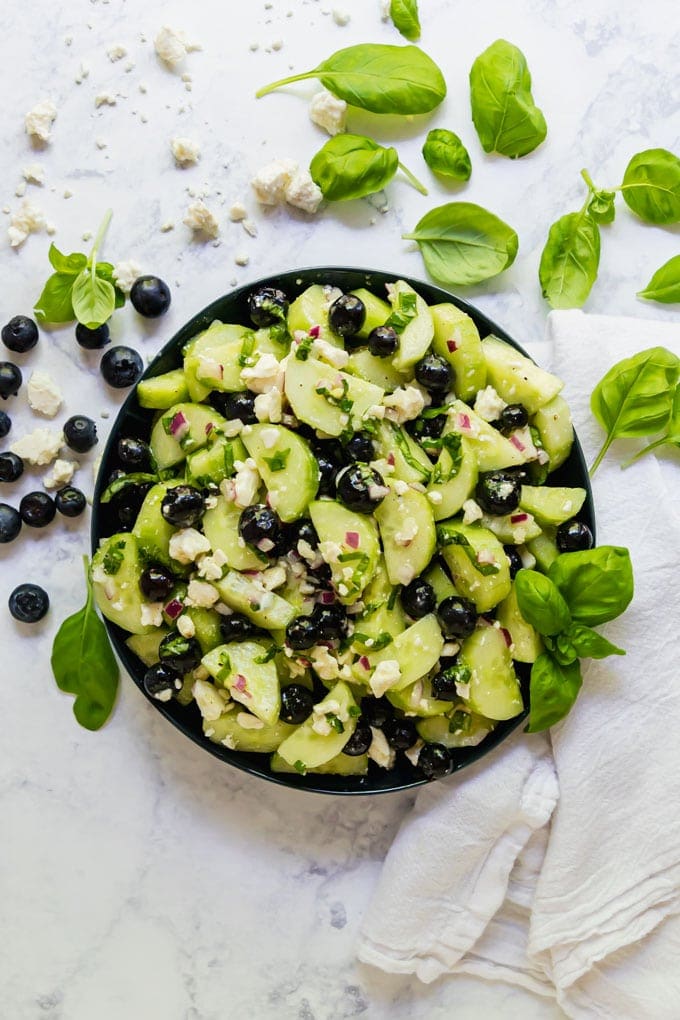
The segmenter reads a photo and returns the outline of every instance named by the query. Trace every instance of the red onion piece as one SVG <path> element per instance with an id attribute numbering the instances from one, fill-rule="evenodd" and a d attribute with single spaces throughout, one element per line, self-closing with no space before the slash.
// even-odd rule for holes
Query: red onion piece
<path id="1" fill-rule="evenodd" d="M 523 444 L 519 438 L 514 434 L 509 437 L 509 439 L 512 445 L 522 453 L 526 448 L 525 444 Z"/>
<path id="2" fill-rule="evenodd" d="M 457 427 L 462 431 L 471 432 L 471 423 L 470 418 L 467 414 L 459 413 L 456 420 L 457 422 Z"/>
<path id="3" fill-rule="evenodd" d="M 512 644 L 512 640 L 511 636 L 509 632 L 506 628 L 500 628 L 504 639 L 508 648 L 510 648 Z"/>
<path id="4" fill-rule="evenodd" d="M 459 348 L 455 340 L 451 339 L 446 342 L 446 345 L 449 352 L 453 353 Z"/>
<path id="5" fill-rule="evenodd" d="M 511 515 L 510 520 L 512 524 L 522 523 L 528 520 L 528 514 L 524 513 L 520 513 Z"/>
<path id="6" fill-rule="evenodd" d="M 395 458 L 393 453 L 391 452 L 390 452 L 387 457 L 387 462 L 390 466 L 394 466 L 395 462 Z"/>
<path id="7" fill-rule="evenodd" d="M 309 332 L 309 336 L 313 338 L 313 339 L 317 339 L 320 335 L 321 329 L 320 325 L 315 325 L 310 328 Z"/>
<path id="8" fill-rule="evenodd" d="M 349 547 L 356 550 L 359 546 L 360 537 L 358 533 L 354 531 L 348 531 L 345 535 L 345 542 L 347 545 Z"/>
<path id="9" fill-rule="evenodd" d="M 173 417 L 169 427 L 170 434 L 177 439 L 189 429 L 189 424 L 182 411 L 178 411 Z"/>
<path id="10" fill-rule="evenodd" d="M 170 619 L 174 620 L 182 614 L 184 607 L 182 602 L 176 599 L 172 599 L 164 608 L 164 612 Z"/>
<path id="11" fill-rule="evenodd" d="M 322 604 L 327 605 L 334 604 L 335 600 L 335 596 L 333 592 L 327 591 L 322 591 L 320 600 Z"/>
<path id="12" fill-rule="evenodd" d="M 361 665 L 363 669 L 368 670 L 370 669 L 370 663 L 368 657 L 364 655 L 362 655 L 359 660 L 359 664 Z"/>

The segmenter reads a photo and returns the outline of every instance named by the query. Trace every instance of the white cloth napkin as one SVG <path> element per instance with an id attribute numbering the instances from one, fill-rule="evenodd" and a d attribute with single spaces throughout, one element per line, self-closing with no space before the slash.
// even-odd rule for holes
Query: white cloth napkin
<path id="1" fill-rule="evenodd" d="M 640 444 L 628 441 L 614 444 L 593 480 L 599 543 L 629 546 L 635 574 L 636 596 L 624 615 L 603 628 L 609 639 L 627 650 L 627 655 L 587 664 L 580 698 L 568 717 L 551 731 L 552 753 L 546 736 L 518 734 L 471 769 L 423 789 L 394 841 L 363 923 L 358 950 L 360 959 L 390 972 L 413 973 L 426 982 L 446 973 L 465 972 L 519 984 L 541 994 L 555 996 L 569 1017 L 621 1020 L 676 1020 L 680 1015 L 680 568 L 680 463 L 677 452 L 646 456 L 624 472 L 619 463 Z M 591 388 L 616 361 L 654 345 L 666 346 L 680 355 L 680 325 L 568 312 L 551 313 L 542 358 L 566 381 L 565 393 L 589 464 L 604 438 L 588 407 Z"/>

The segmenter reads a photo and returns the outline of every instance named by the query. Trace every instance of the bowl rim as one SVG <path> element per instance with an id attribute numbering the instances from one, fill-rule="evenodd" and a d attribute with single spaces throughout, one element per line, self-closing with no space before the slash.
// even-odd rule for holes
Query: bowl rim
<path id="1" fill-rule="evenodd" d="M 153 416 L 153 411 L 140 408 L 137 399 L 137 383 L 168 371 L 167 367 L 159 368 L 160 364 L 177 354 L 186 342 L 220 316 L 225 302 L 237 304 L 253 291 L 263 286 L 298 287 L 298 294 L 313 283 L 330 283 L 328 276 L 341 274 L 363 278 L 364 284 L 351 283 L 347 289 L 376 286 L 372 281 L 379 278 L 379 286 L 402 279 L 420 293 L 428 303 L 451 302 L 472 318 L 482 337 L 493 334 L 533 360 L 523 347 L 499 325 L 474 305 L 439 285 L 398 272 L 347 266 L 309 266 L 267 275 L 234 288 L 215 299 L 184 322 L 153 357 L 120 406 L 103 449 L 94 489 L 90 533 L 91 555 L 95 553 L 103 534 L 101 524 L 101 495 L 122 426 L 131 411 Z M 147 693 L 138 674 L 140 661 L 125 645 L 126 631 L 104 618 L 104 622 L 113 648 L 133 682 L 151 704 L 186 737 L 221 761 L 242 771 L 289 789 L 332 795 L 372 795 L 409 790 L 427 783 L 425 778 L 414 773 L 407 781 L 389 781 L 389 772 L 382 770 L 384 781 L 379 787 L 371 787 L 371 762 L 367 776 L 338 776 L 320 773 L 273 773 L 269 767 L 269 755 L 262 752 L 245 752 L 233 751 L 213 742 L 202 733 L 194 730 L 183 716 L 191 706 L 180 706 L 175 702 L 160 702 Z M 512 719 L 500 722 L 480 744 L 471 748 L 457 749 L 459 761 L 454 760 L 453 775 L 496 750 L 526 719 L 529 709 L 525 707 L 522 713 Z M 575 469 L 587 494 L 582 513 L 595 535 L 595 517 L 591 484 L 578 436 L 575 431 L 572 454 Z M 528 684 L 526 678 L 521 685 L 526 707 L 528 701 Z M 428 292 L 436 295 L 436 302 L 427 297 Z"/>

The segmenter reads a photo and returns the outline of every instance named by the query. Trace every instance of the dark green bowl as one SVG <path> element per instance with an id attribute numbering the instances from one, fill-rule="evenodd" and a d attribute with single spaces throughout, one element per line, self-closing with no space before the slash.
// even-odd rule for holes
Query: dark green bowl
<path id="1" fill-rule="evenodd" d="M 395 273 L 358 269 L 320 267 L 284 272 L 249 284 L 219 298 L 188 321 L 164 347 L 144 372 L 144 378 L 150 378 L 181 366 L 183 345 L 216 319 L 249 325 L 248 296 L 255 288 L 264 285 L 280 287 L 293 299 L 314 283 L 335 285 L 344 291 L 362 287 L 382 292 L 386 283 L 404 279 L 419 292 L 428 304 L 453 302 L 473 319 L 482 337 L 492 334 L 523 350 L 508 334 L 475 308 L 450 293 L 430 284 Z M 199 711 L 194 703 L 184 707 L 176 702 L 164 703 L 149 697 L 143 687 L 144 666 L 125 644 L 126 632 L 109 622 L 105 621 L 113 645 L 121 661 L 140 690 L 157 710 L 188 737 L 217 758 L 244 771 L 292 788 L 330 794 L 372 794 L 406 789 L 426 782 L 419 771 L 400 753 L 393 770 L 387 771 L 370 762 L 368 774 L 363 777 L 345 777 L 316 774 L 307 775 L 272 773 L 267 755 L 233 751 L 212 742 L 203 735 Z M 101 539 L 119 530 L 112 504 L 101 504 L 100 498 L 109 475 L 117 466 L 116 445 L 119 437 L 131 435 L 148 439 L 153 412 L 140 407 L 134 389 L 121 408 L 104 451 L 94 494 L 91 537 L 93 552 Z M 576 439 L 569 460 L 551 476 L 551 484 L 585 487 L 587 498 L 580 516 L 594 530 L 594 515 L 589 478 L 580 446 Z M 484 741 L 475 747 L 452 751 L 455 772 L 491 752 L 523 722 L 527 712 L 511 720 L 500 722 Z M 520 665 L 518 669 L 526 704 L 528 700 L 528 667 Z"/>

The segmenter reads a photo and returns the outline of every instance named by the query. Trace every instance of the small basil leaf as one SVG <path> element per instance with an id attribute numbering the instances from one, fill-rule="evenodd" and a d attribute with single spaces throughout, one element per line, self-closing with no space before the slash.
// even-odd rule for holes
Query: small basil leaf
<path id="1" fill-rule="evenodd" d="M 613 222 L 615 218 L 615 203 L 616 195 L 615 191 L 597 190 L 592 193 L 587 206 L 587 211 L 594 221 L 600 224 L 609 224 Z"/>
<path id="2" fill-rule="evenodd" d="M 646 222 L 663 225 L 680 222 L 680 159 L 668 150 L 657 148 L 643 151 L 633 156 L 626 169 L 621 187 L 623 197 L 630 209 Z"/>
<path id="3" fill-rule="evenodd" d="M 402 36 L 410 41 L 415 41 L 419 39 L 421 29 L 419 20 L 417 0 L 391 0 L 389 12 L 393 23 Z"/>
<path id="4" fill-rule="evenodd" d="M 569 308 L 580 307 L 584 304 L 597 277 L 600 255 L 600 232 L 597 223 L 585 210 L 564 215 L 552 225 L 540 260 L 539 277 L 543 295 L 552 308 Z"/>
<path id="5" fill-rule="evenodd" d="M 313 158 L 310 165 L 310 174 L 326 198 L 332 201 L 340 201 L 358 198 L 381 190 L 394 176 L 398 167 L 398 154 L 394 148 L 384 148 L 367 137 L 344 133 L 332 137 Z"/>
<path id="6" fill-rule="evenodd" d="M 108 320 L 115 309 L 115 290 L 112 283 L 92 273 L 89 269 L 85 269 L 74 279 L 72 296 L 73 308 L 76 318 L 88 328 L 93 329 L 98 327 Z"/>
<path id="7" fill-rule="evenodd" d="M 56 272 L 48 278 L 34 307 L 34 311 L 38 321 L 54 324 L 72 322 L 75 318 L 72 301 L 72 293 L 75 277 L 69 273 Z"/>
<path id="8" fill-rule="evenodd" d="M 428 166 L 435 172 L 443 176 L 463 182 L 469 180 L 471 173 L 471 162 L 469 154 L 461 140 L 455 133 L 446 129 L 431 129 L 428 134 L 422 149 L 423 158 Z"/>
<path id="9" fill-rule="evenodd" d="M 585 625 L 573 624 L 568 633 L 568 637 L 578 656 L 584 658 L 602 659 L 614 655 L 626 655 L 625 651 L 612 643 L 604 637 Z"/>
<path id="10" fill-rule="evenodd" d="M 578 654 L 568 635 L 569 634 L 558 634 L 554 641 L 554 645 L 552 652 L 554 659 L 561 665 L 569 665 L 579 658 Z"/>
<path id="11" fill-rule="evenodd" d="M 531 90 L 531 76 L 524 55 L 517 47 L 500 38 L 475 59 L 470 72 L 470 95 L 473 121 L 485 152 L 494 152 L 513 158 L 524 156 L 541 144 L 546 137 L 547 127 L 542 111 L 535 105 Z"/>
<path id="12" fill-rule="evenodd" d="M 473 203 L 453 202 L 435 208 L 423 216 L 412 232 L 401 236 L 417 241 L 426 267 L 433 278 L 450 285 L 471 285 L 493 277 L 508 268 L 514 261 L 518 248 L 518 237 L 513 229 L 493 214 Z"/>
<path id="13" fill-rule="evenodd" d="M 95 272 L 97 276 L 109 282 L 114 286 L 115 294 L 115 307 L 116 309 L 124 306 L 126 300 L 125 295 L 116 284 L 113 276 L 114 266 L 107 262 L 97 262 L 95 266 Z"/>
<path id="14" fill-rule="evenodd" d="M 578 661 L 568 664 L 559 664 L 549 653 L 541 653 L 533 664 L 530 679 L 530 708 L 528 732 L 538 732 L 553 726 L 568 714 L 575 702 L 582 685 L 580 665 Z"/>
<path id="15" fill-rule="evenodd" d="M 59 251 L 55 244 L 51 243 L 48 253 L 49 260 L 56 272 L 65 273 L 73 275 L 77 275 L 87 264 L 87 257 L 81 253 L 73 253 L 66 255 Z"/>
<path id="16" fill-rule="evenodd" d="M 631 602 L 634 592 L 634 581 L 630 557 L 627 549 L 613 546 L 601 546 L 593 549 L 561 554 L 552 564 L 548 575 L 560 591 L 567 604 L 573 620 L 591 627 L 607 622 L 620 615 Z"/>
<path id="17" fill-rule="evenodd" d="M 541 634 L 552 636 L 568 629 L 571 619 L 567 604 L 557 587 L 548 577 L 534 570 L 520 569 L 515 578 L 515 591 L 520 612 L 523 618 Z"/>
<path id="18" fill-rule="evenodd" d="M 647 285 L 642 291 L 638 292 L 637 296 L 647 300 L 670 304 L 675 303 L 680 303 L 680 255 L 676 255 L 669 260 L 656 271 Z"/>

